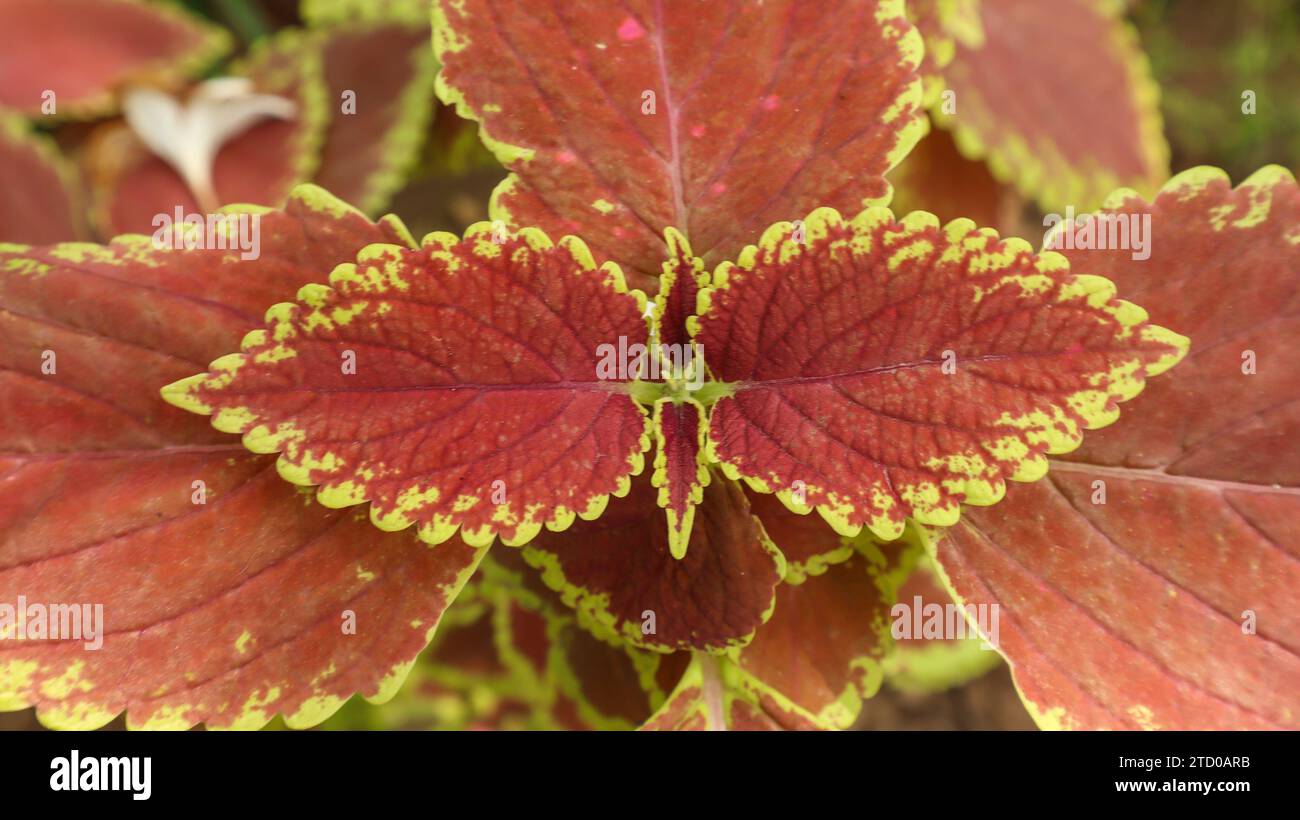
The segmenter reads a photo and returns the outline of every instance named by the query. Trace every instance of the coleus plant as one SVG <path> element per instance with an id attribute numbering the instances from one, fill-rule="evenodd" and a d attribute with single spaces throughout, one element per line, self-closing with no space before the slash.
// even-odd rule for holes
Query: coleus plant
<path id="1" fill-rule="evenodd" d="M 355 692 L 380 702 L 394 695 L 429 640 L 435 643 L 415 683 L 431 698 L 481 676 L 495 695 L 468 724 L 673 728 L 846 728 L 897 655 L 886 618 L 917 563 L 933 561 L 941 585 L 960 602 L 1000 604 L 1008 619 L 999 644 L 1033 717 L 1047 727 L 1295 726 L 1297 655 L 1295 379 L 1283 362 L 1299 309 L 1300 193 L 1287 171 L 1267 167 L 1236 188 L 1211 168 L 1176 175 L 1154 197 L 1123 189 L 1106 199 L 1105 212 L 1151 217 L 1151 258 L 1083 249 L 1044 252 L 966 220 L 890 212 L 887 174 L 925 133 L 922 39 L 899 2 L 576 5 L 565 8 L 465 1 L 433 3 L 439 96 L 481 125 L 480 136 L 512 173 L 492 197 L 492 222 L 416 241 L 394 216 L 375 222 L 314 185 L 297 188 L 283 209 L 230 208 L 262 222 L 260 255 L 156 248 L 143 236 L 102 244 L 0 245 L 0 600 L 105 601 L 109 627 L 99 652 L 56 641 L 0 642 L 0 708 L 35 706 L 47 726 L 93 728 L 124 711 L 132 727 L 259 727 L 279 713 L 291 727 L 319 724 Z M 652 363 L 638 356 L 601 368 L 610 350 L 692 351 Z M 1019 3 L 978 3 L 988 41 L 996 11 Z"/>

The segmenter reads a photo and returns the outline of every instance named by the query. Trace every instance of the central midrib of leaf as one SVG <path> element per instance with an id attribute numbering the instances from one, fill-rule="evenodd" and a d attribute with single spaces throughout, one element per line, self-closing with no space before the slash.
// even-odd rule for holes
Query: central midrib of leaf
<path id="1" fill-rule="evenodd" d="M 944 365 L 942 360 L 922 360 L 915 362 L 907 362 L 869 367 L 857 370 L 805 376 L 794 376 L 770 379 L 741 380 L 733 384 L 733 390 L 738 391 L 771 388 L 792 385 L 829 383 L 841 380 L 889 374 L 904 371 Z M 1010 354 L 988 354 L 957 360 L 964 363 L 983 363 L 1012 360 L 1017 357 Z"/>
<path id="2" fill-rule="evenodd" d="M 652 40 L 655 48 L 659 69 L 660 81 L 664 91 L 664 103 L 668 112 L 669 144 L 669 157 L 663 161 L 670 180 L 674 202 L 674 225 L 689 236 L 689 219 L 684 197 L 678 128 L 679 112 L 673 101 L 673 97 L 668 75 L 667 61 L 663 38 L 664 25 L 662 0 L 656 0 L 654 8 L 655 22 Z"/>
<path id="3" fill-rule="evenodd" d="M 631 381 L 597 380 L 518 383 L 464 383 L 397 386 L 383 386 L 351 387 L 303 386 L 292 392 L 303 392 L 319 394 L 387 393 L 454 391 L 496 392 L 527 391 L 572 391 L 577 390 L 593 392 L 626 393 Z M 279 395 L 286 391 L 278 390 L 240 391 L 238 395 L 247 396 L 272 394 Z"/>
<path id="4" fill-rule="evenodd" d="M 1099 475 L 1137 481 L 1149 481 L 1223 492 L 1260 493 L 1274 495 L 1300 496 L 1300 487 L 1235 481 L 1211 478 L 1192 474 L 1169 473 L 1163 468 L 1144 468 L 1097 464 L 1085 461 L 1077 461 L 1053 458 L 1049 461 L 1053 470 Z"/>

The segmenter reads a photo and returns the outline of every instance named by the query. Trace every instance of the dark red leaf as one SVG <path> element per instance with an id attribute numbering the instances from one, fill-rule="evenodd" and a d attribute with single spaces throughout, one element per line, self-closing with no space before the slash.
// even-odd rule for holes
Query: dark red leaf
<path id="1" fill-rule="evenodd" d="M 1223 172 L 1199 167 L 1173 178 L 1151 204 L 1123 190 L 1107 201 L 1107 212 L 1149 217 L 1150 259 L 1138 260 L 1130 250 L 1066 250 L 1074 270 L 1111 275 L 1126 293 L 1151 306 L 1153 319 L 1191 336 L 1188 361 L 1152 383 L 1115 429 L 1092 436 L 1078 452 L 1052 462 L 1048 480 L 1013 490 L 994 516 L 975 511 L 939 545 L 938 557 L 957 596 L 966 603 L 1002 605 L 1001 646 L 1032 716 L 1046 727 L 1211 729 L 1300 728 L 1300 551 L 1300 393 L 1293 348 L 1300 329 L 1300 192 L 1289 172 L 1275 166 L 1258 172 L 1234 191 Z"/>
<path id="2" fill-rule="evenodd" d="M 513 173 L 493 196 L 493 216 L 513 224 L 584 236 L 599 259 L 613 259 L 624 267 L 633 286 L 653 290 L 664 256 L 663 229 L 681 229 L 709 265 L 731 257 L 771 222 L 800 216 L 822 204 L 853 211 L 890 195 L 883 175 L 903 157 L 923 132 L 916 70 L 921 54 L 920 39 L 905 19 L 901 1 L 808 3 L 795 0 L 694 2 L 637 0 L 628 5 L 441 0 L 434 4 L 434 46 L 444 66 L 438 80 L 441 99 L 482 124 L 481 136 Z"/>
<path id="3" fill-rule="evenodd" d="M 259 727 L 278 711 L 295 727 L 320 722 L 356 691 L 381 701 L 394 692 L 481 553 L 455 543 L 433 551 L 409 538 L 382 534 L 351 513 L 325 510 L 277 477 L 272 459 L 251 454 L 195 417 L 172 409 L 157 396 L 160 387 L 236 343 L 265 305 L 288 295 L 371 242 L 409 240 L 398 223 L 373 224 L 318 189 L 302 189 L 283 212 L 261 214 L 262 255 L 252 262 L 221 250 L 157 251 L 146 237 L 126 237 L 111 245 L 4 246 L 0 263 L 0 605 L 102 604 L 102 649 L 85 649 L 85 641 L 0 640 L 0 709 L 36 706 L 42 722 L 58 728 L 94 728 L 126 709 L 131 726 L 185 728 L 201 721 L 212 727 Z"/>

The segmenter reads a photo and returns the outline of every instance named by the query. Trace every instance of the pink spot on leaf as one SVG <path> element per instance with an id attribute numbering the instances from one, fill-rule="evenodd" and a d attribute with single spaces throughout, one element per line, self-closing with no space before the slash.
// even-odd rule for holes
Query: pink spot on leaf
<path id="1" fill-rule="evenodd" d="M 715 196 L 723 194 L 727 188 L 726 184 L 719 182 L 715 182 L 710 187 L 710 192 Z"/>
<path id="2" fill-rule="evenodd" d="M 567 150 L 561 150 L 556 157 L 557 162 L 561 164 L 571 164 L 576 158 L 574 154 Z"/>
<path id="3" fill-rule="evenodd" d="M 761 103 L 761 107 L 766 111 L 772 111 L 779 107 L 780 99 L 778 95 L 773 94 L 764 97 Z"/>
<path id="4" fill-rule="evenodd" d="M 705 126 L 701 124 L 692 125 L 689 131 L 690 135 L 694 138 L 702 138 L 706 132 Z"/>
<path id="5" fill-rule="evenodd" d="M 620 39 L 624 41 L 633 41 L 638 39 L 645 35 L 645 30 L 641 24 L 632 16 L 627 16 L 617 30 L 617 34 Z"/>

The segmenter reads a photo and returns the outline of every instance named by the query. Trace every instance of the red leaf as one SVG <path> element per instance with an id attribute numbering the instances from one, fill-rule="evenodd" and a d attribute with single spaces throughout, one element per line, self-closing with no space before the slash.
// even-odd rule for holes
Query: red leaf
<path id="1" fill-rule="evenodd" d="M 946 3 L 941 0 L 911 0 L 908 12 L 926 39 L 927 100 L 937 124 L 953 132 L 963 156 L 987 160 L 995 176 L 1049 208 L 1092 207 L 1116 186 L 1126 185 L 1149 191 L 1167 176 L 1169 148 L 1163 139 L 1157 89 L 1131 27 L 1123 18 L 1123 4 L 1090 0 L 981 0 L 977 3 Z"/>
<path id="2" fill-rule="evenodd" d="M 437 66 L 429 42 L 429 25 L 422 26 L 387 23 L 364 25 L 348 24 L 319 33 L 331 117 L 326 131 L 314 182 L 368 213 L 379 212 L 405 180 L 405 174 L 416 161 L 433 113 L 433 83 Z M 350 112 L 341 110 L 350 92 L 355 108 Z"/>
<path id="3" fill-rule="evenodd" d="M 1001 650 L 1012 665 L 1021 694 L 1040 726 L 1082 728 L 1300 728 L 1300 599 L 1300 392 L 1292 346 L 1300 331 L 1300 192 L 1290 174 L 1277 166 L 1263 169 L 1234 191 L 1221 170 L 1198 168 L 1175 177 L 1149 205 L 1131 192 L 1116 192 L 1106 211 L 1150 217 L 1150 260 L 1133 260 L 1131 250 L 1068 250 L 1076 271 L 1106 271 L 1124 290 L 1152 306 L 1153 318 L 1192 337 L 1188 361 L 1151 385 L 1125 413 L 1125 423 L 1095 436 L 1066 461 L 1053 461 L 1048 481 L 1013 491 L 997 516 L 974 513 L 940 545 L 938 556 L 957 595 L 968 603 L 1002 603 Z M 1253 351 L 1256 373 L 1247 376 L 1245 351 Z"/>
<path id="4" fill-rule="evenodd" d="M 231 71 L 232 75 L 252 77 L 258 93 L 273 94 L 293 101 L 298 111 L 294 120 L 267 119 L 227 141 L 218 153 L 213 168 L 214 187 L 221 204 L 244 203 L 277 207 L 296 185 L 311 178 L 319 160 L 318 151 L 328 115 L 319 59 L 307 34 L 286 29 L 272 39 L 260 42 L 248 59 Z M 161 214 L 173 218 L 177 207 L 187 214 L 204 212 L 180 175 L 165 161 L 148 150 L 123 124 L 114 122 L 96 134 L 85 161 L 94 192 L 92 217 L 100 234 L 106 237 L 126 233 L 153 233 L 157 227 L 155 217 Z"/>
<path id="5" fill-rule="evenodd" d="M 116 91 L 129 84 L 178 86 L 180 80 L 196 72 L 230 49 L 229 37 L 224 31 L 182 11 L 160 4 L 148 4 L 133 0 L 0 0 L 0 30 L 5 36 L 0 52 L 0 105 L 31 115 L 45 114 L 61 118 L 88 118 L 113 113 L 117 108 Z M 55 111 L 43 110 L 47 91 L 54 92 Z"/>
<path id="6" fill-rule="evenodd" d="M 525 559 L 544 570 L 543 579 L 579 612 L 580 623 L 606 637 L 619 637 L 636 645 L 658 650 L 701 649 L 717 652 L 746 643 L 771 612 L 774 590 L 782 575 L 783 561 L 749 511 L 742 490 L 731 481 L 714 480 L 705 488 L 687 553 L 679 559 L 672 556 L 648 479 L 636 479 L 627 498 L 613 501 L 599 521 L 575 525 L 571 533 L 545 534 L 524 549 Z"/>
<path id="7" fill-rule="evenodd" d="M 109 246 L 66 244 L 46 248 L 4 247 L 0 260 L 0 604 L 102 604 L 103 648 L 87 651 L 81 641 L 0 641 L 0 709 L 36 705 L 42 722 L 60 728 L 95 728 L 125 709 L 132 726 L 260 726 L 278 711 L 294 726 L 318 723 L 355 691 L 380 700 L 392 694 L 480 554 L 456 544 L 431 551 L 411 539 L 382 535 L 350 513 L 323 510 L 275 476 L 271 459 L 253 455 L 157 397 L 159 387 L 236 342 L 262 308 L 372 242 L 402 240 L 402 229 L 391 221 L 376 226 L 317 189 L 302 189 L 283 212 L 262 214 L 263 252 L 255 263 L 223 251 L 155 251 L 145 237 L 126 237 Z M 357 617 L 355 635 L 342 631 L 347 610 Z"/>
<path id="8" fill-rule="evenodd" d="M 54 141 L 36 133 L 19 117 L 0 114 L 0 175 L 5 180 L 0 192 L 0 242 L 41 244 L 77 239 L 81 236 L 77 186 L 73 169 L 60 155 Z"/>
<path id="9" fill-rule="evenodd" d="M 740 256 L 738 265 L 722 264 L 702 296 L 696 335 L 712 374 L 732 391 L 713 405 L 708 429 L 708 452 L 731 478 L 743 477 L 758 491 L 774 492 L 796 512 L 815 507 L 841 535 L 855 536 L 864 525 L 886 540 L 899 537 L 906 518 L 946 526 L 958 518 L 960 503 L 988 505 L 1002 498 L 1006 480 L 1031 481 L 1044 474 L 1047 455 L 1077 448 L 1083 429 L 1104 426 L 1118 417 L 1117 403 L 1138 394 L 1147 375 L 1161 372 L 1180 359 L 1186 340 L 1147 322 L 1142 308 L 1114 299 L 1114 287 L 1104 278 L 1072 276 L 1059 254 L 1035 255 L 1022 239 L 998 240 L 996 233 L 960 219 L 941 229 L 932 215 L 918 211 L 896 223 L 886 208 L 869 208 L 849 223 L 827 208 L 809 215 L 802 243 L 791 223 L 776 224 Z"/>
<path id="10" fill-rule="evenodd" d="M 166 388 L 167 400 L 197 412 L 212 413 L 218 430 L 244 434 L 244 444 L 256 452 L 283 452 L 277 464 L 282 476 L 301 485 L 321 485 L 317 498 L 328 507 L 345 507 L 371 500 L 371 520 L 383 530 L 399 530 L 418 523 L 420 538 L 438 544 L 459 530 L 467 543 L 486 546 L 499 534 L 508 545 L 525 543 L 545 527 L 562 531 L 576 519 L 598 517 L 611 495 L 626 494 L 630 476 L 640 472 L 649 440 L 647 413 L 628 395 L 627 382 L 601 378 L 596 366 L 601 346 L 622 338 L 644 345 L 643 294 L 627 292 L 617 265 L 597 269 L 582 241 L 567 236 L 556 246 L 540 231 L 527 229 L 513 238 L 495 234 L 489 223 L 478 223 L 461 238 L 445 233 L 429 234 L 418 251 L 391 245 L 369 245 L 352 264 L 339 265 L 329 277 L 332 287 L 312 284 L 299 291 L 298 302 L 271 307 L 266 328 L 244 338 L 243 351 L 214 361 L 209 371 Z"/>
<path id="11" fill-rule="evenodd" d="M 770 621 L 757 633 L 753 642 L 739 653 L 738 665 L 755 689 L 783 707 L 781 714 L 800 715 L 788 728 L 798 728 L 806 723 L 833 728 L 849 728 L 857 717 L 864 698 L 870 698 L 879 690 L 883 677 L 881 661 L 890 645 L 889 613 L 897 597 L 897 589 L 916 560 L 916 551 L 900 540 L 884 546 L 864 545 L 864 553 L 855 554 L 797 585 L 785 584 L 779 586 L 775 611 Z M 777 715 L 777 722 L 788 723 Z"/>
<path id="12" fill-rule="evenodd" d="M 667 345 L 687 345 L 690 340 L 688 323 L 696 311 L 698 291 L 711 281 L 702 260 L 694 255 L 687 239 L 672 227 L 664 231 L 668 258 L 663 264 L 656 291 L 654 316 L 656 335 L 660 343 Z"/>
<path id="13" fill-rule="evenodd" d="M 656 452 L 652 482 L 659 488 L 658 504 L 666 510 L 670 552 L 678 559 L 685 554 L 693 525 L 696 506 L 701 502 L 704 488 L 709 483 L 710 475 L 703 456 L 705 411 L 698 402 L 691 400 L 676 402 L 668 397 L 655 402 L 653 420 L 656 438 Z"/>
<path id="14" fill-rule="evenodd" d="M 438 87 L 441 99 L 482 124 L 481 136 L 513 173 L 493 196 L 493 216 L 516 225 L 535 225 L 553 233 L 579 232 L 598 255 L 623 264 L 633 285 L 653 290 L 664 254 L 662 230 L 673 225 L 688 235 L 708 264 L 730 257 L 765 226 L 827 204 L 851 211 L 890 195 L 884 177 L 923 133 L 916 66 L 922 53 L 919 38 L 904 18 L 901 0 L 874 2 L 682 2 L 537 6 L 534 2 L 441 1 L 434 4 L 434 46 L 443 65 Z"/>
<path id="15" fill-rule="evenodd" d="M 653 375 L 662 380 L 655 386 L 670 393 L 654 401 L 654 425 L 656 441 L 653 482 L 660 489 L 658 504 L 666 510 L 670 552 L 680 558 L 688 546 L 696 508 L 711 477 L 703 454 L 705 407 L 691 395 L 690 385 L 702 386 L 704 362 L 690 342 L 688 320 L 694 315 L 698 290 L 710 280 L 702 261 L 693 255 L 686 239 L 671 227 L 666 232 L 670 258 L 664 264 L 654 304 L 652 338 L 658 345 L 652 353 L 661 363 L 661 371 Z"/>

